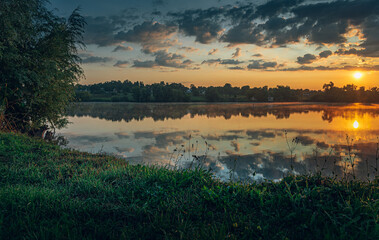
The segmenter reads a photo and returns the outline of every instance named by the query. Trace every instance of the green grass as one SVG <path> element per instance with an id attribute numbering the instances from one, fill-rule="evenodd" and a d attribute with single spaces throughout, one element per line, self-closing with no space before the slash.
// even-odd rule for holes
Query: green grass
<path id="1" fill-rule="evenodd" d="M 163 168 L 128 165 L 124 160 L 109 156 L 60 149 L 59 147 L 20 135 L 0 133 L 0 239 L 206 239 L 376 239 L 379 233 L 378 220 L 378 182 L 344 182 L 318 176 L 290 176 L 278 183 L 246 184 L 221 182 L 215 179 L 212 174 L 202 170 L 181 170 L 175 171 Z"/>

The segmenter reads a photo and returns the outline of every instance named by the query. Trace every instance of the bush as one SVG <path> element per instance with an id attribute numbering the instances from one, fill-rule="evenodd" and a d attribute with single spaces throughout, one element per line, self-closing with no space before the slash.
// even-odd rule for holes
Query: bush
<path id="1" fill-rule="evenodd" d="M 83 71 L 79 65 L 80 59 L 77 54 L 78 46 L 84 47 L 82 40 L 85 22 L 76 9 L 67 20 L 56 16 L 45 7 L 46 0 L 0 0 L 0 104 L 5 108 L 2 112 L 3 120 L 0 126 L 4 126 L 4 122 L 11 123 L 14 129 L 23 132 L 38 129 L 45 125 L 55 128 L 63 127 L 67 123 L 67 119 L 63 116 L 67 105 L 74 97 L 74 85 L 83 76 Z"/>

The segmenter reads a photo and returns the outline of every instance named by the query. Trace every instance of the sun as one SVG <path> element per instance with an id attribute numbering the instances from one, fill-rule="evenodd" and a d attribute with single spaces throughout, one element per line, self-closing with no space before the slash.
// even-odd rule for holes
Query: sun
<path id="1" fill-rule="evenodd" d="M 356 121 L 353 123 L 353 127 L 356 129 L 359 128 L 359 124 L 358 121 Z"/>
<path id="2" fill-rule="evenodd" d="M 354 78 L 359 79 L 364 75 L 360 72 L 356 72 L 355 74 L 354 72 Z"/>

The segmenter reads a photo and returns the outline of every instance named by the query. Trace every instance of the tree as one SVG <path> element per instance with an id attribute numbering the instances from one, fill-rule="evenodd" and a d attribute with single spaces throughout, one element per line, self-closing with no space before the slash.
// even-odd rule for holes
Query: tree
<path id="1" fill-rule="evenodd" d="M 82 39 L 85 23 L 84 19 L 76 9 L 67 20 L 55 15 L 45 7 L 47 0 L 0 0 L 0 100 L 2 120 L 0 127 L 11 124 L 14 129 L 24 132 L 35 130 L 47 125 L 51 128 L 59 128 L 67 124 L 67 120 L 64 116 L 67 105 L 74 98 L 74 86 L 84 74 L 80 66 L 80 59 L 77 54 L 78 48 L 84 46 Z"/>

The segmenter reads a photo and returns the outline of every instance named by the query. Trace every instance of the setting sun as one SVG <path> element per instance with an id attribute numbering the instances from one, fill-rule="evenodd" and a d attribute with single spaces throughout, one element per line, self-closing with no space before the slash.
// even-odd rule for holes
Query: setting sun
<path id="1" fill-rule="evenodd" d="M 353 124 L 353 126 L 356 130 L 359 126 L 359 125 L 358 121 L 355 121 Z"/>
<path id="2" fill-rule="evenodd" d="M 354 78 L 359 79 L 364 75 L 360 72 L 356 72 L 355 74 L 354 72 Z"/>

